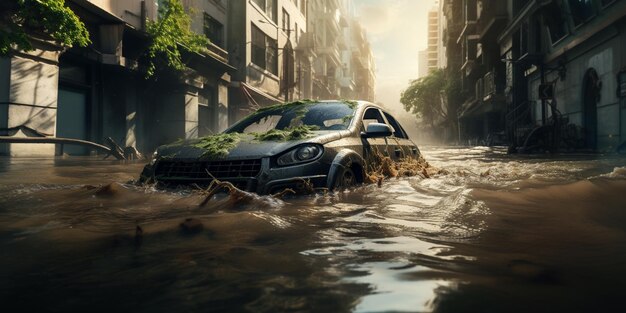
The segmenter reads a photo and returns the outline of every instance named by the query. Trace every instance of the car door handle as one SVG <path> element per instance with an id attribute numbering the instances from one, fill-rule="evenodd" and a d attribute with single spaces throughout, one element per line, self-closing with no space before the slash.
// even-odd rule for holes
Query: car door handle
<path id="1" fill-rule="evenodd" d="M 397 157 L 401 157 L 402 155 L 402 149 L 398 148 L 397 148 L 393 151 L 395 152 L 395 156 Z"/>
<path id="2" fill-rule="evenodd" d="M 411 149 L 411 150 L 414 155 L 416 155 L 418 153 L 418 149 L 414 147 Z"/>

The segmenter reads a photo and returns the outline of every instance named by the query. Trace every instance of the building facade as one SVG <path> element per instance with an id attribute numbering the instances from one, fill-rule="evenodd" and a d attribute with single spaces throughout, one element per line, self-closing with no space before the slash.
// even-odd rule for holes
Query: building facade
<path id="1" fill-rule="evenodd" d="M 626 36 L 626 2 L 619 0 L 566 0 L 562 1 L 514 0 L 502 1 L 465 0 L 461 1 L 444 1 L 443 8 L 447 23 L 443 41 L 446 46 L 447 66 L 453 72 L 458 69 L 461 75 L 464 98 L 459 116 L 461 128 L 459 135 L 462 140 L 477 139 L 487 142 L 492 134 L 504 134 L 514 151 L 528 151 L 532 149 L 563 150 L 614 151 L 626 141 L 624 101 L 626 94 Z"/>
<path id="2" fill-rule="evenodd" d="M 217 131 L 227 126 L 220 115 L 219 107 L 227 105 L 228 72 L 232 70 L 228 63 L 228 53 L 213 43 L 206 47 L 209 53 L 184 55 L 189 70 L 184 75 L 162 74 L 158 80 L 146 79 L 141 60 L 148 46 L 148 40 L 145 32 L 146 22 L 158 19 L 158 1 L 67 0 L 67 4 L 87 26 L 92 44 L 87 47 L 62 50 L 47 41 L 35 40 L 36 50 L 30 52 L 14 51 L 10 57 L 0 59 L 0 117 L 0 131 L 4 136 L 68 138 L 103 143 L 105 138 L 110 137 L 123 147 L 134 147 L 144 152 L 151 152 L 159 145 L 183 138 L 195 138 L 204 133 L 202 127 Z M 51 156 L 63 154 L 84 155 L 92 152 L 82 147 L 47 144 L 20 144 L 0 144 L 0 154 L 14 156 Z M 212 106 L 210 116 L 216 123 L 202 122 L 203 106 Z M 201 10 L 223 10 L 218 1 L 210 1 L 211 8 L 205 7 Z M 214 14 L 224 24 L 224 15 Z"/>
<path id="3" fill-rule="evenodd" d="M 160 0 L 66 0 L 67 4 L 85 24 L 89 31 L 92 44 L 84 48 L 63 49 L 46 40 L 32 40 L 36 50 L 31 52 L 15 51 L 9 58 L 0 58 L 0 123 L 0 136 L 67 138 L 103 143 L 108 136 L 124 147 L 136 147 L 140 152 L 151 153 L 157 146 L 180 139 L 189 139 L 220 132 L 254 110 L 267 105 L 300 99 L 358 99 L 375 101 L 375 66 L 372 52 L 365 32 L 355 17 L 353 0 L 180 0 L 191 18 L 191 30 L 206 36 L 211 42 L 202 53 L 183 52 L 182 56 L 187 68 L 185 72 L 163 71 L 146 80 L 145 56 L 150 40 L 146 32 L 147 23 L 158 21 Z M 25 156 L 84 155 L 94 153 L 84 147 L 67 145 L 10 143 L 0 145 L 0 155 Z"/>
<path id="4" fill-rule="evenodd" d="M 345 49 L 346 45 L 346 41 L 343 35 L 344 29 L 348 26 L 346 16 L 342 15 L 340 1 L 336 0 L 310 0 L 308 3 L 309 16 L 308 25 L 310 31 L 314 37 L 316 57 L 313 64 L 314 68 L 313 98 L 320 99 L 336 99 L 341 98 L 341 88 L 339 80 L 343 77 L 343 67 L 342 48 Z"/>
<path id="5" fill-rule="evenodd" d="M 430 72 L 435 70 L 441 67 L 440 60 L 440 52 L 441 52 L 439 48 L 441 40 L 440 39 L 440 31 L 439 12 L 438 7 L 435 7 L 428 12 L 428 32 L 427 55 L 427 71 Z"/>
<path id="6" fill-rule="evenodd" d="M 230 122 L 233 123 L 254 110 L 267 105 L 298 99 L 311 92 L 306 82 L 311 82 L 312 68 L 311 60 L 313 48 L 307 34 L 307 1 L 281 0 L 230 0 L 228 4 L 228 36 L 230 64 L 238 70 L 233 74 L 230 92 Z"/>
<path id="7" fill-rule="evenodd" d="M 510 18 L 507 13 L 508 1 L 468 0 L 461 1 L 444 1 L 443 8 L 446 19 L 446 27 L 444 39 L 446 50 L 447 66 L 450 73 L 458 73 L 461 82 L 462 98 L 458 114 L 458 124 L 459 129 L 458 138 L 460 142 L 475 144 L 488 144 L 490 139 L 501 135 L 505 129 L 504 117 L 507 109 L 504 99 L 505 77 L 505 64 L 501 59 L 497 37 Z"/>
<path id="8" fill-rule="evenodd" d="M 518 1 L 510 1 L 511 22 L 499 36 L 501 57 L 506 60 L 506 87 L 507 103 L 510 109 L 507 118 L 517 145 L 523 148 L 547 140 L 557 149 L 580 149 L 610 152 L 615 150 L 626 141 L 626 1 L 614 0 Z"/>

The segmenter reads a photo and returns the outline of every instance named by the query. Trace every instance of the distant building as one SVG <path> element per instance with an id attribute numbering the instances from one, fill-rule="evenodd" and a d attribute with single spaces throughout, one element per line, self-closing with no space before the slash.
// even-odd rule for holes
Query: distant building
<path id="1" fill-rule="evenodd" d="M 437 42 L 438 58 L 438 68 L 446 68 L 447 64 L 446 48 L 444 42 L 444 37 L 447 25 L 447 19 L 445 18 L 443 6 L 445 1 L 441 0 L 436 3 L 436 7 L 438 18 L 438 38 Z"/>
<path id="2" fill-rule="evenodd" d="M 428 27 L 427 62 L 427 69 L 429 73 L 441 67 L 440 62 L 439 64 L 440 58 L 439 56 L 440 52 L 439 48 L 440 44 L 439 11 L 436 7 L 428 11 Z"/>
<path id="3" fill-rule="evenodd" d="M 237 70 L 233 75 L 229 97 L 230 101 L 230 122 L 233 123 L 256 109 L 268 105 L 298 99 L 308 94 L 311 87 L 307 87 L 304 82 L 311 82 L 312 69 L 311 56 L 313 44 L 307 34 L 307 1 L 277 0 L 229 0 L 228 5 L 228 38 L 230 62 Z"/>
<path id="4" fill-rule="evenodd" d="M 371 47 L 363 28 L 354 16 L 353 0 L 332 1 L 320 0 L 310 0 L 308 4 L 309 16 L 308 21 L 309 31 L 313 38 L 316 57 L 313 64 L 314 79 L 313 84 L 313 99 L 357 99 L 375 101 L 375 69 Z"/>
<path id="5" fill-rule="evenodd" d="M 358 21 L 353 20 L 351 24 L 353 38 L 354 40 L 351 48 L 352 52 L 353 68 L 356 74 L 356 99 L 375 102 L 376 98 L 375 90 L 376 86 L 376 68 L 373 53 L 365 31 Z"/>
<path id="6" fill-rule="evenodd" d="M 428 12 L 427 29 L 427 49 L 418 52 L 418 78 L 426 76 L 431 72 L 437 69 L 445 67 L 445 54 L 442 36 L 443 31 L 442 27 L 443 23 L 443 15 L 438 3 Z"/>
<path id="7" fill-rule="evenodd" d="M 347 27 L 348 23 L 346 17 L 341 14 L 341 7 L 339 1 L 311 0 L 308 2 L 309 14 L 308 25 L 310 32 L 314 35 L 316 57 L 313 64 L 314 68 L 313 97 L 319 99 L 335 99 L 340 98 L 341 88 L 338 81 L 342 76 L 343 63 L 342 60 L 341 49 L 345 47 L 345 41 L 343 37 L 343 29 Z"/>

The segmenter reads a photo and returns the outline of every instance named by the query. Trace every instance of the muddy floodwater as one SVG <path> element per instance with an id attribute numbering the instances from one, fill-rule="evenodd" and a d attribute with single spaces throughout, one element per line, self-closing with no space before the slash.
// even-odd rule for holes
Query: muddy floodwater
<path id="1" fill-rule="evenodd" d="M 430 178 L 391 179 L 381 186 L 365 186 L 339 193 L 290 198 L 280 201 L 265 196 L 241 203 L 220 194 L 203 208 L 198 206 L 204 199 L 201 192 L 192 190 L 157 190 L 128 183 L 139 175 L 143 165 L 86 159 L 59 160 L 43 159 L 0 159 L 0 308 L 8 312 L 626 312 L 626 158 L 614 156 L 508 156 L 503 149 L 425 147 L 423 152 L 430 163 L 449 172 Z"/>

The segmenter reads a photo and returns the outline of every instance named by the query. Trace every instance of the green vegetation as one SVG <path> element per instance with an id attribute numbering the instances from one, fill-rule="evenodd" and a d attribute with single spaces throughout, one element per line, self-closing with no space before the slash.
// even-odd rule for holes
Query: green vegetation
<path id="1" fill-rule="evenodd" d="M 401 94 L 401 102 L 407 111 L 411 112 L 421 118 L 433 128 L 438 124 L 444 123 L 452 127 L 456 125 L 458 106 L 461 94 L 460 89 L 460 84 L 456 75 L 449 75 L 444 69 L 439 69 L 430 73 L 429 75 L 416 80 L 412 81 L 410 86 Z"/>
<path id="2" fill-rule="evenodd" d="M 221 134 L 203 137 L 196 143 L 192 146 L 206 151 L 202 155 L 202 157 L 212 158 L 213 157 L 222 157 L 228 155 L 229 152 L 237 146 L 241 139 L 241 134 L 237 133 L 224 133 L 226 134 Z"/>
<path id="3" fill-rule="evenodd" d="M 273 129 L 268 131 L 264 133 L 257 133 L 253 134 L 255 139 L 259 141 L 283 141 L 300 140 L 312 137 L 313 135 L 311 132 L 320 128 L 316 126 L 306 125 L 301 125 L 296 127 L 291 127 L 283 130 Z"/>
<path id="4" fill-rule="evenodd" d="M 181 58 L 181 49 L 197 53 L 203 52 L 210 41 L 203 35 L 199 35 L 191 31 L 191 18 L 184 10 L 181 0 L 164 0 L 159 10 L 159 18 L 157 22 L 149 22 L 147 25 L 147 32 L 152 37 L 152 41 L 148 49 L 147 56 L 148 65 L 146 73 L 147 77 L 152 77 L 158 68 L 170 68 L 179 71 L 183 71 L 187 68 Z"/>
<path id="5" fill-rule="evenodd" d="M 31 42 L 29 35 L 36 34 L 43 34 L 56 41 L 63 46 L 70 47 L 75 45 L 85 47 L 90 43 L 89 34 L 83 22 L 81 22 L 71 9 L 65 6 L 65 0 L 2 0 L 0 3 L 0 55 L 8 55 L 13 47 L 25 51 L 30 51 L 34 49 Z"/>
<path id="6" fill-rule="evenodd" d="M 354 110 L 355 109 L 357 108 L 358 104 L 358 102 L 357 101 L 349 100 L 341 100 L 341 102 L 346 103 L 350 108 Z"/>

